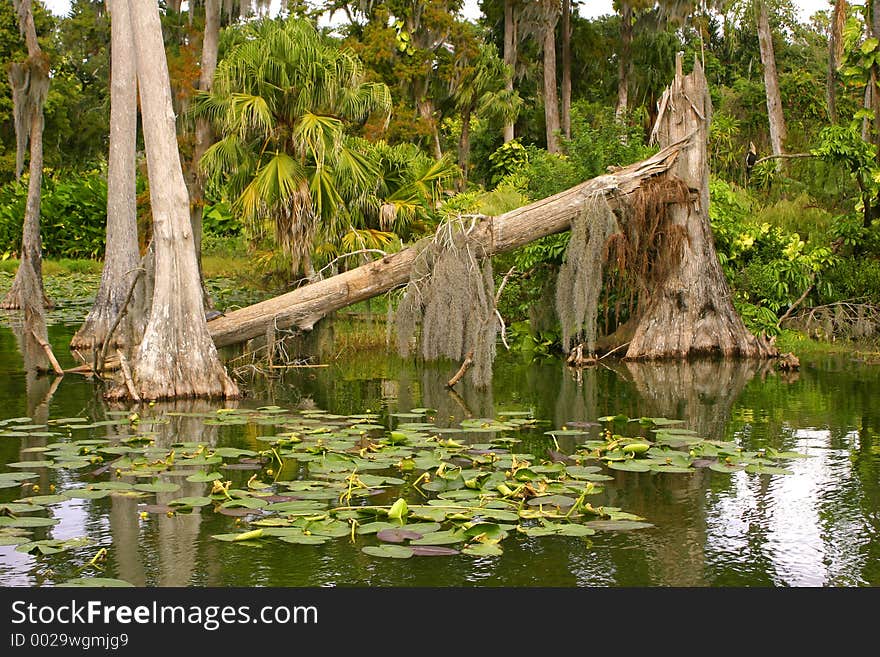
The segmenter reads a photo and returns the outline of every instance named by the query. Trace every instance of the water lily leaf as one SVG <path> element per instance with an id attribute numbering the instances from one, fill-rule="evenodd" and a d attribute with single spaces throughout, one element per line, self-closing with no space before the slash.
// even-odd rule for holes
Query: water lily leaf
<path id="1" fill-rule="evenodd" d="M 6 466 L 13 468 L 35 468 L 48 467 L 54 464 L 54 461 L 50 460 L 35 460 L 31 461 L 24 461 L 7 463 Z"/>
<path id="2" fill-rule="evenodd" d="M 30 528 L 51 526 L 58 523 L 60 519 L 39 517 L 14 517 L 0 516 L 0 527 Z"/>
<path id="3" fill-rule="evenodd" d="M 587 527 L 599 531 L 628 531 L 653 527 L 651 523 L 629 520 L 594 520 L 583 524 Z"/>
<path id="4" fill-rule="evenodd" d="M 406 540 L 409 540 L 422 538 L 422 533 L 400 528 L 386 528 L 378 531 L 376 535 L 379 540 L 388 543 L 402 543 Z"/>
<path id="5" fill-rule="evenodd" d="M 221 506 L 225 508 L 235 508 L 242 507 L 250 509 L 258 509 L 267 506 L 267 502 L 261 498 L 253 497 L 244 497 L 226 501 Z"/>
<path id="6" fill-rule="evenodd" d="M 331 537 L 315 535 L 306 535 L 301 533 L 299 534 L 292 534 L 279 537 L 282 541 L 293 544 L 314 545 L 320 545 L 329 541 Z"/>
<path id="7" fill-rule="evenodd" d="M 410 545 L 446 545 L 460 543 L 464 542 L 467 538 L 461 530 L 446 530 L 442 531 L 430 532 L 417 539 L 412 540 Z"/>
<path id="8" fill-rule="evenodd" d="M 438 522 L 443 521 L 449 513 L 447 509 L 440 507 L 421 506 L 417 507 L 411 507 L 411 517 Z"/>
<path id="9" fill-rule="evenodd" d="M 437 546 L 410 545 L 409 548 L 412 552 L 414 556 L 450 556 L 460 554 L 460 551 L 452 548 Z"/>
<path id="10" fill-rule="evenodd" d="M 71 489 L 67 490 L 62 493 L 65 497 L 73 499 L 75 498 L 82 499 L 101 499 L 108 496 L 111 492 L 108 490 L 98 490 L 87 488 L 81 488 L 77 489 Z"/>
<path id="11" fill-rule="evenodd" d="M 503 522 L 516 522 L 519 520 L 519 516 L 517 512 L 502 509 L 486 508 L 481 508 L 475 511 L 481 517 Z"/>
<path id="12" fill-rule="evenodd" d="M 406 502 L 403 498 L 399 498 L 393 503 L 388 512 L 388 518 L 391 519 L 403 520 L 408 514 L 408 506 Z"/>
<path id="13" fill-rule="evenodd" d="M 16 500 L 18 502 L 40 505 L 49 505 L 67 501 L 69 500 L 69 498 L 59 494 L 49 494 L 51 495 L 33 496 Z"/>
<path id="14" fill-rule="evenodd" d="M 366 546 L 362 548 L 362 552 L 371 556 L 383 558 L 387 558 L 404 559 L 412 557 L 414 553 L 410 547 L 398 545 L 385 544 L 378 546 Z"/>
<path id="15" fill-rule="evenodd" d="M 507 536 L 507 532 L 501 524 L 493 523 L 484 523 L 478 522 L 464 529 L 464 535 L 469 538 L 477 538 L 478 540 L 499 541 Z"/>
<path id="16" fill-rule="evenodd" d="M 718 472 L 727 474 L 743 470 L 745 468 L 742 466 L 736 465 L 716 462 L 709 465 L 709 469 Z"/>
<path id="17" fill-rule="evenodd" d="M 0 514 L 5 514 L 5 512 L 16 514 L 40 511 L 45 510 L 45 507 L 40 505 L 29 503 L 20 503 L 11 502 L 7 503 L 0 503 Z"/>
<path id="18" fill-rule="evenodd" d="M 30 539 L 24 536 L 16 536 L 12 535 L 0 534 L 0 546 L 15 546 L 26 543 L 30 542 Z"/>
<path id="19" fill-rule="evenodd" d="M 197 496 L 178 498 L 169 502 L 169 506 L 176 506 L 199 507 L 205 506 L 212 503 L 214 501 L 209 497 Z"/>
<path id="20" fill-rule="evenodd" d="M 462 553 L 472 556 L 500 556 L 503 554 L 503 550 L 498 544 L 492 543 L 476 543 L 467 546 L 462 549 Z"/>
<path id="21" fill-rule="evenodd" d="M 119 491 L 130 490 L 134 487 L 130 483 L 117 481 L 109 481 L 107 482 L 99 482 L 90 484 L 89 487 L 96 490 L 102 490 Z"/>
<path id="22" fill-rule="evenodd" d="M 378 521 L 374 522 L 366 523 L 358 526 L 356 533 L 360 535 L 364 535 L 375 534 L 382 530 L 400 528 L 399 523 L 391 523 L 383 521 Z"/>
<path id="23" fill-rule="evenodd" d="M 227 542 L 238 542 L 254 540 L 263 537 L 263 528 L 253 530 L 241 533 L 223 534 L 213 535 L 212 538 Z"/>
<path id="24" fill-rule="evenodd" d="M 659 473 L 682 473 L 686 474 L 695 472 L 694 468 L 679 465 L 650 463 L 650 467 L 651 471 Z"/>
<path id="25" fill-rule="evenodd" d="M 571 523 L 559 525 L 556 532 L 558 535 L 574 537 L 582 537 L 595 534 L 596 530 L 581 524 Z"/>
<path id="26" fill-rule="evenodd" d="M 610 468 L 623 471 L 636 472 L 647 472 L 651 470 L 650 466 L 642 462 L 634 460 L 625 460 L 623 461 L 616 461 L 608 463 Z"/>
<path id="27" fill-rule="evenodd" d="M 121 579 L 107 578 L 81 577 L 72 579 L 57 585 L 59 587 L 133 587 L 134 585 Z"/>
<path id="28" fill-rule="evenodd" d="M 531 506 L 545 506 L 570 507 L 574 505 L 576 501 L 574 498 L 562 495 L 550 495 L 548 496 L 540 496 L 528 500 L 527 504 Z"/>
<path id="29" fill-rule="evenodd" d="M 195 474 L 186 477 L 186 481 L 194 483 L 205 483 L 223 479 L 223 475 L 217 472 L 203 472 Z"/>
<path id="30" fill-rule="evenodd" d="M 156 483 L 139 484 L 135 484 L 132 488 L 139 491 L 146 492 L 152 492 L 156 493 L 165 492 L 175 492 L 180 489 L 180 485 L 172 482 L 154 482 Z"/>

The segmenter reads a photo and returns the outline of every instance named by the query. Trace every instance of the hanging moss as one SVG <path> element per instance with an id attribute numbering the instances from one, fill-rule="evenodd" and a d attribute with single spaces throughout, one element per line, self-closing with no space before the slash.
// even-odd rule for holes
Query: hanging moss
<path id="1" fill-rule="evenodd" d="M 462 362 L 469 354 L 473 361 L 467 375 L 477 387 L 487 387 L 491 382 L 498 324 L 495 307 L 493 274 L 491 260 L 484 248 L 471 239 L 470 232 L 458 218 L 441 224 L 433 239 L 424 244 L 413 266 L 410 278 L 396 316 L 398 350 L 404 357 L 410 353 L 412 340 L 420 325 L 419 349 L 424 360 L 449 359 Z"/>
<path id="2" fill-rule="evenodd" d="M 572 221 L 570 238 L 565 260 L 559 272 L 556 291 L 556 310 L 561 323 L 563 349 L 567 354 L 575 342 L 583 342 L 590 353 L 594 352 L 597 334 L 596 325 L 599 295 L 602 284 L 602 268 L 606 251 L 606 241 L 618 230 L 615 215 L 603 196 L 594 196 L 585 203 L 582 212 Z"/>

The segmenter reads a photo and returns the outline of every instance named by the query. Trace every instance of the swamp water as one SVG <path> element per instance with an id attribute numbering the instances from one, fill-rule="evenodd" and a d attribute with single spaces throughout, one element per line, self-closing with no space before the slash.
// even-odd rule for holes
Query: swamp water
<path id="1" fill-rule="evenodd" d="M 876 402 L 880 368 L 842 356 L 803 358 L 800 373 L 782 374 L 756 363 L 634 364 L 608 361 L 578 376 L 556 359 L 530 363 L 503 353 L 496 362 L 492 389 L 480 392 L 461 382 L 453 393 L 443 385 L 456 366 L 420 366 L 383 353 L 337 352 L 326 367 L 279 370 L 277 378 L 246 381 L 247 399 L 227 404 L 197 403 L 131 408 L 105 405 L 99 386 L 76 375 L 37 378 L 24 372 L 14 332 L 3 326 L 0 339 L 0 586 L 36 586 L 102 579 L 157 586 L 880 586 L 880 411 Z M 50 337 L 66 368 L 73 363 L 63 349 L 76 327 L 62 321 L 50 326 Z"/>

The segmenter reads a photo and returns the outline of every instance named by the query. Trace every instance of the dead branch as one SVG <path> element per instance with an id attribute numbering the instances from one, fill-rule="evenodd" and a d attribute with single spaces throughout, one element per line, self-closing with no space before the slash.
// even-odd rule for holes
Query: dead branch
<path id="1" fill-rule="evenodd" d="M 453 388 L 460 380 L 462 378 L 473 363 L 473 351 L 469 351 L 466 355 L 465 358 L 456 374 L 446 383 L 449 388 Z"/>

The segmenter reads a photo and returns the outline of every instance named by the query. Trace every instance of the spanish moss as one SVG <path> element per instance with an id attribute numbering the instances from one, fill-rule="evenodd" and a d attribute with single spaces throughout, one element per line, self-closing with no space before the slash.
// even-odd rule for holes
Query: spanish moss
<path id="1" fill-rule="evenodd" d="M 606 252 L 605 243 L 617 230 L 617 220 L 604 197 L 596 195 L 587 200 L 580 214 L 572 221 L 570 238 L 565 260 L 558 274 L 556 293 L 556 308 L 562 331 L 562 347 L 567 354 L 575 342 L 583 342 L 588 353 L 594 353 L 597 334 L 597 317 L 599 294 L 602 284 L 602 269 Z"/>
<path id="2" fill-rule="evenodd" d="M 421 325 L 419 344 L 421 356 L 426 360 L 446 358 L 459 362 L 470 356 L 472 363 L 467 375 L 477 387 L 484 388 L 490 385 L 498 325 L 494 295 L 494 284 L 491 260 L 483 247 L 473 241 L 461 220 L 452 220 L 441 225 L 434 237 L 421 251 L 413 267 L 411 277 L 399 306 L 396 319 L 398 349 L 403 357 L 409 354 L 413 337 Z"/>

